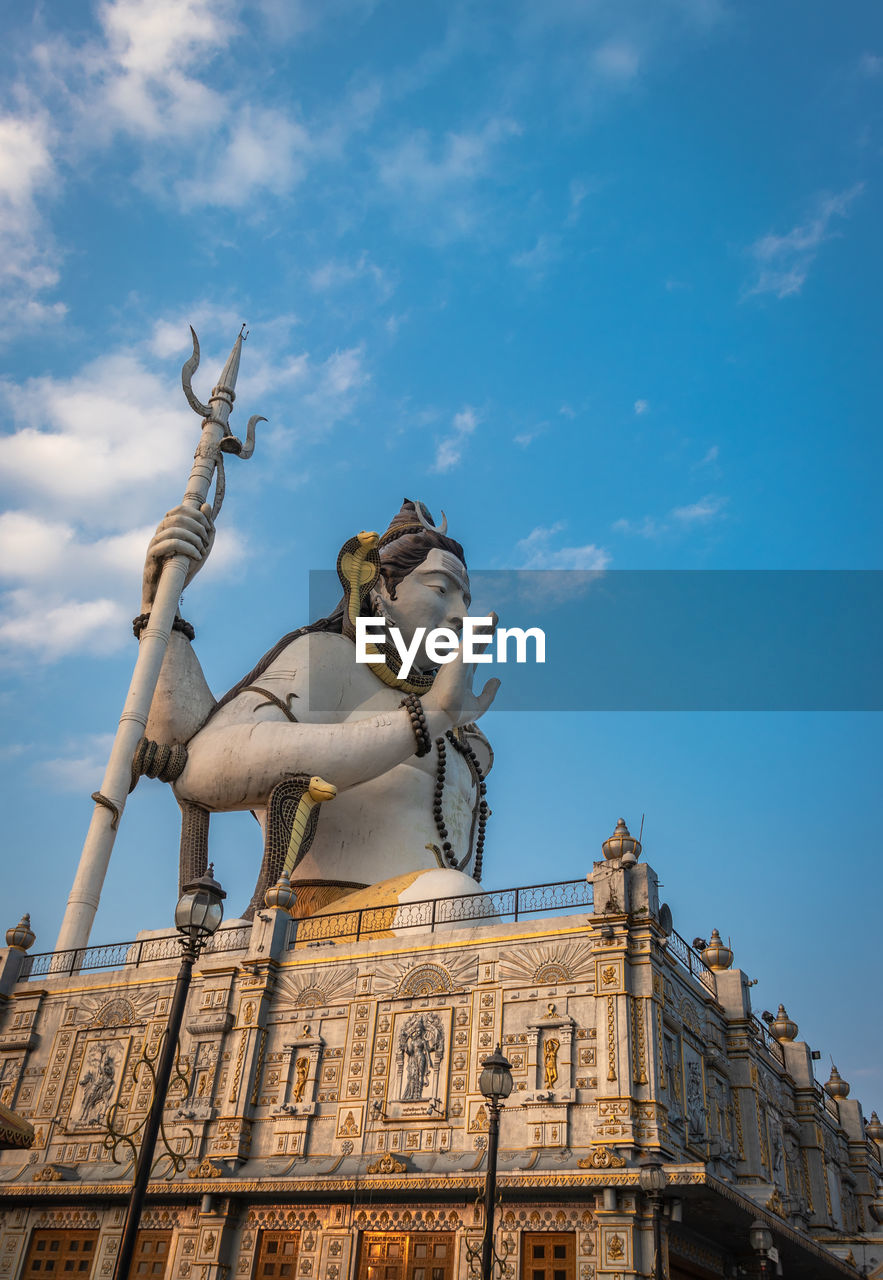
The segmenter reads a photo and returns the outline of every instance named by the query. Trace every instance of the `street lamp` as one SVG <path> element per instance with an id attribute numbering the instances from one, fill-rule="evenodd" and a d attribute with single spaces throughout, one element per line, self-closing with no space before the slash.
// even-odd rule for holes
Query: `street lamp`
<path id="1" fill-rule="evenodd" d="M 136 1239 L 175 1056 L 193 968 L 203 946 L 217 930 L 223 917 L 223 900 L 227 895 L 213 876 L 213 863 L 204 875 L 185 885 L 175 911 L 175 923 L 182 947 L 182 957 L 155 1075 L 154 1091 L 135 1170 L 135 1176 L 112 1280 L 128 1280 Z"/>
<path id="2" fill-rule="evenodd" d="M 652 1207 L 654 1255 L 653 1274 L 654 1280 L 664 1280 L 661 1233 L 661 1225 L 663 1194 L 667 1186 L 667 1180 L 661 1157 L 654 1153 L 643 1159 L 639 1173 L 639 1185 L 648 1198 Z"/>
<path id="3" fill-rule="evenodd" d="M 749 1229 L 749 1241 L 753 1250 L 759 1255 L 761 1276 L 766 1276 L 768 1272 L 768 1253 L 773 1247 L 773 1236 L 768 1227 L 760 1219 L 755 1219 Z"/>
<path id="4" fill-rule="evenodd" d="M 485 1189 L 484 1208 L 484 1233 L 482 1253 L 482 1280 L 492 1280 L 494 1223 L 497 1161 L 499 1129 L 499 1119 L 502 1101 L 510 1095 L 513 1087 L 513 1080 L 510 1063 L 503 1055 L 499 1043 L 494 1052 L 483 1060 L 479 1083 L 480 1090 L 487 1102 L 488 1116 L 488 1165 Z"/>

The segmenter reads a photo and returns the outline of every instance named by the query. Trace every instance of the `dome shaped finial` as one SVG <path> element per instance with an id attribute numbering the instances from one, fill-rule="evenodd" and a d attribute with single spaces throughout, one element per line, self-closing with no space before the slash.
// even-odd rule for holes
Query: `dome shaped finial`
<path id="1" fill-rule="evenodd" d="M 848 1097 L 850 1090 L 850 1085 L 841 1077 L 836 1065 L 832 1064 L 831 1073 L 829 1079 L 824 1086 L 825 1091 L 833 1098 L 838 1099 L 844 1099 Z"/>
<path id="2" fill-rule="evenodd" d="M 778 1042 L 793 1042 L 796 1038 L 799 1030 L 798 1024 L 789 1018 L 784 1005 L 780 1003 L 776 1016 L 768 1023 L 770 1032 Z"/>
<path id="3" fill-rule="evenodd" d="M 30 914 L 24 914 L 16 927 L 6 930 L 6 937 L 7 947 L 26 952 L 35 940 L 36 936 L 30 926 Z"/>
<path id="4" fill-rule="evenodd" d="M 631 836 L 624 819 L 620 818 L 613 833 L 602 845 L 603 857 L 609 861 L 620 861 L 626 866 L 633 866 L 640 855 L 642 848 L 641 842 Z"/>
<path id="5" fill-rule="evenodd" d="M 707 966 L 714 971 L 727 971 L 733 964 L 734 954 L 731 948 L 724 944 L 718 930 L 713 927 L 710 939 L 700 952 L 701 957 Z"/>

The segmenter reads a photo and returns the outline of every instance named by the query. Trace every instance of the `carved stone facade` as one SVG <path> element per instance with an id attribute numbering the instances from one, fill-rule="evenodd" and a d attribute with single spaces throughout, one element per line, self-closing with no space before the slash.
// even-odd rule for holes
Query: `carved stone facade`
<path id="1" fill-rule="evenodd" d="M 500 1042 L 512 1066 L 515 1087 L 502 1113 L 499 1170 L 502 1201 L 495 1238 L 505 1275 L 535 1280 L 544 1243 L 558 1240 L 565 1280 L 611 1280 L 653 1274 L 653 1203 L 641 1188 L 641 1160 L 656 1152 L 664 1162 L 663 1240 L 669 1276 L 723 1276 L 754 1267 L 747 1229 L 756 1216 L 770 1226 L 787 1276 L 857 1275 L 847 1256 L 883 1275 L 879 1147 L 867 1136 L 859 1102 L 829 1097 L 815 1082 L 806 1044 L 775 1040 L 751 1014 L 748 980 L 739 969 L 712 971 L 661 921 L 655 876 L 649 866 L 595 865 L 594 908 L 546 918 L 403 930 L 392 917 L 382 935 L 354 940 L 329 928 L 320 944 L 304 945 L 304 925 L 276 912 L 225 927 L 220 943 L 197 964 L 164 1122 L 172 1150 L 158 1166 L 142 1228 L 168 1240 L 167 1280 L 289 1275 L 295 1280 L 359 1280 L 372 1249 L 394 1269 L 404 1247 L 401 1280 L 420 1280 L 420 1257 L 439 1260 L 437 1280 L 465 1279 L 484 1225 L 476 1202 L 486 1173 L 487 1113 L 478 1085 L 482 1059 Z M 21 1276 L 36 1232 L 92 1232 L 95 1280 L 111 1274 L 132 1172 L 131 1150 L 106 1142 L 108 1115 L 118 1131 L 132 1132 L 150 1104 L 150 1083 L 139 1059 L 154 1052 L 167 1017 L 177 965 L 173 951 L 145 935 L 118 968 L 46 973 L 10 983 L 11 966 L 29 963 L 18 953 L 0 953 L 7 997 L 0 1005 L 0 1096 L 37 1130 L 33 1151 L 0 1154 L 0 1280 Z M 292 1271 L 263 1271 L 267 1259 L 285 1257 Z"/>

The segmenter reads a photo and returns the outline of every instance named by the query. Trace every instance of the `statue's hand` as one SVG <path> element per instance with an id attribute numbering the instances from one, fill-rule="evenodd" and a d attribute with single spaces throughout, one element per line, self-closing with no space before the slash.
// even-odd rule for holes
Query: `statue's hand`
<path id="1" fill-rule="evenodd" d="M 211 550 L 215 535 L 210 505 L 206 503 L 198 510 L 191 506 L 180 505 L 169 511 L 159 525 L 148 546 L 144 569 L 142 591 L 142 612 L 149 612 L 152 607 L 163 564 L 170 557 L 183 554 L 192 561 L 184 584 L 185 588 L 205 562 Z"/>
<path id="2" fill-rule="evenodd" d="M 491 707 L 501 682 L 495 678 L 488 680 L 479 694 L 474 694 L 472 685 L 477 664 L 464 661 L 461 647 L 451 662 L 441 665 L 430 690 L 423 696 L 422 701 L 430 734 L 434 737 L 442 736 L 446 731 L 478 720 Z M 496 614 L 492 614 L 492 631 L 496 630 L 498 619 Z M 490 640 L 483 648 L 488 649 L 494 641 Z"/>

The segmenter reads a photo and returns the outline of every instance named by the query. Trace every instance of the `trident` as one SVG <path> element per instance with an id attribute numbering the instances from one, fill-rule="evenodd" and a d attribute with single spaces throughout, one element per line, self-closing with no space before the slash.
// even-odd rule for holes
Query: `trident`
<path id="1" fill-rule="evenodd" d="M 145 728 L 190 561 L 188 557 L 180 553 L 164 561 L 150 616 L 141 634 L 138 655 L 100 791 L 93 794 L 95 806 L 56 945 L 57 952 L 86 948 L 102 887 L 131 782 L 133 757 Z M 267 420 L 258 414 L 248 420 L 245 444 L 230 433 L 228 422 L 233 405 L 242 345 L 247 333 L 244 323 L 207 405 L 203 404 L 192 391 L 192 377 L 199 365 L 200 352 L 197 336 L 191 325 L 193 352 L 181 371 L 184 394 L 192 409 L 203 418 L 202 429 L 182 505 L 198 510 L 205 504 L 213 477 L 217 476 L 212 516 L 217 518 L 226 491 L 222 453 L 231 453 L 242 459 L 250 458 L 254 449 L 256 423 Z"/>

